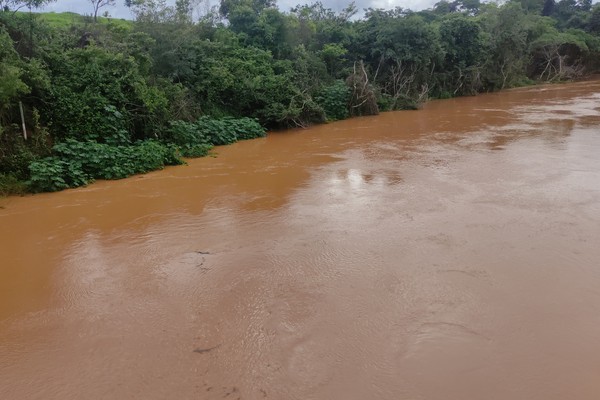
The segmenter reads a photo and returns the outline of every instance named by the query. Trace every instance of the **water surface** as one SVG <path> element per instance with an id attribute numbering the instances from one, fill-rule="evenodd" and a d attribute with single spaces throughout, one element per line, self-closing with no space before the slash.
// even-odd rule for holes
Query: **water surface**
<path id="1" fill-rule="evenodd" d="M 0 200 L 0 398 L 5 399 L 386 399 L 461 400 L 465 399 L 598 400 L 600 388 L 600 81 L 529 88 L 473 97 L 430 102 L 420 111 L 385 113 L 271 136 L 216 149 L 218 157 L 193 160 L 186 166 L 63 192 Z"/>

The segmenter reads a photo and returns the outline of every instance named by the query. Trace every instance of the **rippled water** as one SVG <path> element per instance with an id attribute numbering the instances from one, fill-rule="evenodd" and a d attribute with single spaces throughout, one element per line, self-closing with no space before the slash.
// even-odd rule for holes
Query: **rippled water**
<path id="1" fill-rule="evenodd" d="M 0 200 L 0 399 L 441 399 L 553 399 L 600 399 L 600 81 L 512 90 L 496 94 L 432 102 L 419 111 L 389 113 L 284 133 L 217 149 L 218 157 L 193 160 L 186 166 L 59 193 Z"/>

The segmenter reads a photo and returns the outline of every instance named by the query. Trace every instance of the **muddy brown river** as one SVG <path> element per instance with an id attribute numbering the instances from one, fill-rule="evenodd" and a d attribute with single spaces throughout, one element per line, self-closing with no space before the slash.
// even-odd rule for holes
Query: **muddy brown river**
<path id="1" fill-rule="evenodd" d="M 0 200 L 0 399 L 70 399 L 481 400 L 596 400 L 600 398 L 600 80 L 570 84 L 528 88 L 453 100 L 432 101 L 419 111 L 387 113 L 283 133 L 215 149 L 219 156 L 189 161 L 189 165 L 58 193 Z"/>

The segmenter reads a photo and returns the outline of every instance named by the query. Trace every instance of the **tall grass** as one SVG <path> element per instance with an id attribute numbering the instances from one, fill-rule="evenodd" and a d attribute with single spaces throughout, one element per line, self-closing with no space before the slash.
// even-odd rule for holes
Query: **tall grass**
<path id="1" fill-rule="evenodd" d="M 56 28 L 67 28 L 73 26 L 79 26 L 93 23 L 93 20 L 91 16 L 86 16 L 70 12 L 54 13 L 56 12 L 49 12 L 45 13 L 36 13 L 39 19 L 47 24 L 51 27 Z M 99 15 L 98 20 L 99 24 L 111 25 L 126 29 L 133 29 L 133 21 L 121 19 L 101 17 Z"/>

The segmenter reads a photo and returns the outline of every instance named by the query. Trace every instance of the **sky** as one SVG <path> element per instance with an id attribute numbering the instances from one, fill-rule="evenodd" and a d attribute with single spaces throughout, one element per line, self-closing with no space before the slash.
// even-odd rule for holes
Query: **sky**
<path id="1" fill-rule="evenodd" d="M 416 11 L 432 7 L 438 0 L 355 0 L 355 4 L 359 10 L 370 7 L 375 8 L 392 9 L 398 6 Z M 89 15 L 93 13 L 93 8 L 90 0 L 58 0 L 39 10 L 46 12 L 73 12 L 84 15 Z M 132 19 L 132 15 L 128 9 L 124 4 L 124 0 L 116 0 L 116 6 L 102 8 L 99 12 L 101 16 L 107 10 L 111 17 L 118 18 Z M 277 4 L 282 11 L 289 11 L 290 8 L 300 4 L 314 3 L 314 0 L 277 0 Z M 352 0 L 320 0 L 327 7 L 337 11 L 346 7 Z M 219 0 L 204 0 L 209 2 L 213 5 L 218 5 Z M 173 4 L 175 0 L 167 0 L 167 3 Z"/>

